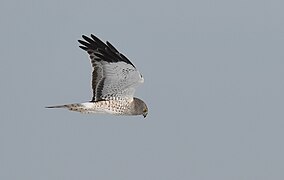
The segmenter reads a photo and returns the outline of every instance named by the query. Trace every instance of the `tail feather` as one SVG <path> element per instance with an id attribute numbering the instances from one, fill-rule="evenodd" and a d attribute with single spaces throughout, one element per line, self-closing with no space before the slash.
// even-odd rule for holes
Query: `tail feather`
<path id="1" fill-rule="evenodd" d="M 67 108 L 69 106 L 67 105 L 57 105 L 55 106 L 48 106 L 44 108 Z"/>
<path id="2" fill-rule="evenodd" d="M 86 113 L 87 110 L 85 106 L 81 103 L 75 103 L 73 104 L 58 105 L 52 106 L 48 106 L 45 108 L 65 108 L 71 111 L 75 111 L 83 113 Z"/>

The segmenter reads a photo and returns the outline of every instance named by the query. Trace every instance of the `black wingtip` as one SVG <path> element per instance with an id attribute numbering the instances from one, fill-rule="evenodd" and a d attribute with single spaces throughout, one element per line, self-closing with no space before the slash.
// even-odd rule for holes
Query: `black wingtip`
<path id="1" fill-rule="evenodd" d="M 80 48 L 86 51 L 90 54 L 92 54 L 89 52 L 95 53 L 95 55 L 99 57 L 98 62 L 100 59 L 108 62 L 115 62 L 122 61 L 133 66 L 135 69 L 135 66 L 131 63 L 129 59 L 117 50 L 110 42 L 106 41 L 106 43 L 105 43 L 99 39 L 99 38 L 92 34 L 88 38 L 86 35 L 82 35 L 83 40 L 78 40 L 78 41 L 80 44 Z"/>
<path id="2" fill-rule="evenodd" d="M 89 38 L 85 35 L 82 35 L 83 40 L 84 39 Z"/>
<path id="3" fill-rule="evenodd" d="M 111 50 L 115 53 L 118 53 L 119 55 L 119 51 L 108 41 L 106 41 L 106 43 Z"/>
<path id="4" fill-rule="evenodd" d="M 87 47 L 90 47 L 88 46 L 92 45 L 87 42 L 80 40 L 78 40 L 79 43 Z"/>
<path id="5" fill-rule="evenodd" d="M 91 38 L 92 38 L 94 42 L 96 42 L 99 46 L 104 47 L 107 45 L 96 36 L 92 34 L 91 33 Z"/>
<path id="6" fill-rule="evenodd" d="M 84 46 L 79 46 L 80 48 L 86 51 L 88 50 L 88 48 Z"/>

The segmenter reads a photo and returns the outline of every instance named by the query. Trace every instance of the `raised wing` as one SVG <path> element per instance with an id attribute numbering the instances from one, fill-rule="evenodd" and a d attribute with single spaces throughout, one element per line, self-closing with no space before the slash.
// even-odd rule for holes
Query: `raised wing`
<path id="1" fill-rule="evenodd" d="M 117 51 L 109 42 L 104 43 L 99 39 L 95 36 L 91 34 L 91 38 L 86 36 L 82 36 L 85 41 L 79 40 L 77 41 L 84 46 L 78 46 L 86 51 L 90 55 L 91 63 L 93 67 L 92 79 L 93 97 L 92 101 L 108 100 L 115 99 L 126 99 L 133 98 L 136 86 L 144 81 L 141 75 L 137 70 L 133 64 L 122 54 Z"/>

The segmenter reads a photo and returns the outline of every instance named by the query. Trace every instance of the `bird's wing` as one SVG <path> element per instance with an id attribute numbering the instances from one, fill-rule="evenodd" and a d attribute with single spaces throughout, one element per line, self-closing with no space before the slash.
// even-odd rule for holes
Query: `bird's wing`
<path id="1" fill-rule="evenodd" d="M 81 40 L 77 41 L 84 46 L 79 46 L 89 54 L 93 68 L 92 79 L 93 98 L 92 101 L 108 100 L 115 99 L 132 99 L 135 91 L 136 86 L 144 81 L 142 76 L 137 70 L 133 64 L 122 54 L 117 51 L 114 46 L 112 46 L 108 41 L 106 44 L 99 39 L 95 36 L 91 34 L 91 38 L 86 36 L 82 36 L 85 41 Z"/>

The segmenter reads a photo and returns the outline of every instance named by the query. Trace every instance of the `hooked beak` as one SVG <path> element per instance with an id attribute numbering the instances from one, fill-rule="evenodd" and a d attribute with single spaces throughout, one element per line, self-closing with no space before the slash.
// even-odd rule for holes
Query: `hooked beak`
<path id="1" fill-rule="evenodd" d="M 146 118 L 146 117 L 148 113 L 149 112 L 145 112 L 144 114 L 143 112 L 143 117 Z"/>

